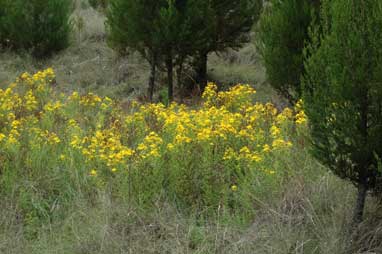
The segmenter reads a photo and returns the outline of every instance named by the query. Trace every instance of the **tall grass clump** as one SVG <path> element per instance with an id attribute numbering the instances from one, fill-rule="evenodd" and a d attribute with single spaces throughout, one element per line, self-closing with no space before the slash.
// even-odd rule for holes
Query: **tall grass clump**
<path id="1" fill-rule="evenodd" d="M 40 0 L 33 0 L 29 1 L 21 0 L 2 0 L 1 5 L 0 18 L 1 22 L 0 29 L 0 43 L 2 47 L 9 48 L 13 50 L 25 50 L 30 51 L 36 57 L 40 58 L 49 56 L 53 53 L 66 48 L 69 44 L 69 39 L 71 27 L 69 19 L 71 12 L 72 2 L 69 0 L 52 0 L 48 1 Z"/>

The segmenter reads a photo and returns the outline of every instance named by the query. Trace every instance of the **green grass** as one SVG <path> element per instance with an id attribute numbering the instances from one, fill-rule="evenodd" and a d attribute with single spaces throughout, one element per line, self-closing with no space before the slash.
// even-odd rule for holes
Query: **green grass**
<path id="1" fill-rule="evenodd" d="M 11 223 L 10 218 L 16 218 L 13 209 L 2 207 L 0 245 L 1 253 L 130 253 L 281 253 L 342 253 L 344 247 L 343 234 L 353 199 L 353 189 L 330 174 L 321 173 L 314 181 L 302 177 L 285 185 L 285 193 L 277 199 L 263 201 L 257 204 L 258 215 L 251 224 L 244 226 L 231 221 L 226 221 L 223 214 L 206 220 L 184 215 L 171 205 L 164 203 L 157 204 L 156 208 L 149 211 L 143 211 L 124 202 L 115 202 L 108 192 L 95 193 L 95 204 L 90 204 L 88 200 L 80 197 L 73 201 L 64 218 L 54 220 L 39 228 L 36 237 L 29 239 L 24 234 L 30 230 L 15 222 Z M 359 248 L 370 245 L 374 242 L 376 254 L 381 250 L 380 242 L 372 237 L 379 236 L 378 229 L 380 225 L 371 226 L 365 221 L 369 239 L 359 243 Z M 374 230 L 376 234 L 370 234 Z"/>

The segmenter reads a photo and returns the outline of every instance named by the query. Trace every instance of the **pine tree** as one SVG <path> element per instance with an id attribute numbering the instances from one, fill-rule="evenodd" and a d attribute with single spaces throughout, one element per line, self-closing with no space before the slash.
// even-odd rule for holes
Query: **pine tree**
<path id="1" fill-rule="evenodd" d="M 308 33 L 308 29 L 315 15 L 318 11 L 320 6 L 319 1 L 305 0 L 272 0 L 261 16 L 260 18 L 256 44 L 263 59 L 266 70 L 267 80 L 278 92 L 292 103 L 301 97 L 301 89 L 300 78 L 304 71 L 303 58 L 303 51 L 305 44 L 309 37 Z"/>
<path id="2" fill-rule="evenodd" d="M 17 50 L 28 50 L 36 57 L 41 58 L 49 56 L 53 53 L 66 48 L 69 44 L 69 39 L 71 27 L 70 21 L 71 7 L 71 0 L 52 0 L 48 1 L 42 0 L 3 0 L 0 2 L 2 10 L 0 12 L 0 43 L 5 47 Z"/>
<path id="3" fill-rule="evenodd" d="M 375 193 L 380 189 L 382 182 L 381 160 L 382 156 L 382 36 L 382 2 L 378 0 L 325 0 L 323 6 L 321 28 L 312 29 L 312 41 L 307 49 L 306 72 L 303 79 L 304 101 L 311 128 L 314 155 L 340 177 L 351 181 L 358 188 L 358 195 L 354 210 L 353 227 L 362 221 L 366 195 L 370 192 Z"/>
<path id="4" fill-rule="evenodd" d="M 207 82 L 207 68 L 208 54 L 212 52 L 220 52 L 230 48 L 236 49 L 240 47 L 244 44 L 250 41 L 250 32 L 262 9 L 263 0 L 205 0 L 208 6 L 208 12 L 206 18 L 208 18 L 207 23 L 204 29 L 208 30 L 208 41 L 198 49 L 198 53 L 195 57 L 195 68 L 197 75 L 196 80 L 203 90 Z"/>
<path id="5" fill-rule="evenodd" d="M 152 99 L 157 62 L 160 46 L 156 38 L 154 28 L 159 15 L 159 11 L 164 1 L 152 0 L 143 0 L 139 1 L 133 0 L 128 1 L 120 0 L 111 0 L 107 16 L 108 40 L 111 47 L 123 53 L 129 48 L 131 48 L 137 51 L 150 63 L 151 69 L 149 85 L 149 96 L 151 101 Z"/>
<path id="6" fill-rule="evenodd" d="M 178 67 L 181 69 L 184 63 L 189 56 L 193 55 L 197 47 L 204 44 L 207 30 L 201 28 L 205 27 L 204 23 L 206 10 L 207 10 L 204 0 L 112 0 L 110 3 L 110 9 L 108 15 L 109 41 L 112 47 L 124 51 L 127 47 L 136 50 L 151 64 L 151 74 L 149 88 L 149 97 L 152 98 L 154 88 L 155 72 L 157 66 L 164 66 L 167 72 L 168 86 L 168 95 L 170 102 L 173 98 L 173 83 L 174 69 Z"/>

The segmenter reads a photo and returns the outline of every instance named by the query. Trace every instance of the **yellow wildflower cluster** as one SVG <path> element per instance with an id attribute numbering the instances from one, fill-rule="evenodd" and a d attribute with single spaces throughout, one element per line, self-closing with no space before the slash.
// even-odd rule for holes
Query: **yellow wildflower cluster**
<path id="1" fill-rule="evenodd" d="M 301 99 L 296 103 L 295 107 L 296 113 L 297 111 L 296 118 L 296 124 L 301 125 L 306 123 L 307 121 L 307 117 L 303 108 L 303 102 Z"/>
<path id="2" fill-rule="evenodd" d="M 135 102 L 127 109 L 123 111 L 118 105 L 109 98 L 103 98 L 91 93 L 84 95 L 74 92 L 68 96 L 56 94 L 50 84 L 56 79 L 52 68 L 32 75 L 25 73 L 5 90 L 0 89 L 0 151 L 19 145 L 28 146 L 32 149 L 41 149 L 46 146 L 59 148 L 56 160 L 62 163 L 70 162 L 74 157 L 86 165 L 88 175 L 100 177 L 102 172 L 121 172 L 129 166 L 138 167 L 144 162 L 150 163 L 155 160 L 176 160 L 181 156 L 199 156 L 205 154 L 225 167 L 230 167 L 234 163 L 260 169 L 268 174 L 273 174 L 274 170 L 266 170 L 274 152 L 287 151 L 292 145 L 290 133 L 295 124 L 302 124 L 306 122 L 306 117 L 302 108 L 302 102 L 297 103 L 295 111 L 287 108 L 279 112 L 272 103 L 263 104 L 254 102 L 255 90 L 248 85 L 237 85 L 224 92 L 219 92 L 215 84 L 209 83 L 203 95 L 204 103 L 196 109 L 174 103 L 167 107 L 161 104 L 152 104 L 142 105 Z M 227 180 L 227 189 L 234 183 Z"/>
<path id="3" fill-rule="evenodd" d="M 60 143 L 61 141 L 61 140 L 56 133 L 52 132 L 50 132 L 47 130 L 43 130 L 39 128 L 30 128 L 30 133 L 36 134 L 35 135 L 34 139 L 31 143 L 31 146 L 35 146 L 41 143 L 46 144 L 55 145 Z"/>
<path id="4" fill-rule="evenodd" d="M 137 149 L 140 153 L 140 157 L 144 158 L 143 159 L 147 158 L 160 157 L 160 146 L 163 142 L 162 138 L 160 138 L 155 132 L 151 132 L 144 138 L 143 143 L 142 143 L 138 145 Z"/>
<path id="5" fill-rule="evenodd" d="M 253 95 L 256 94 L 256 90 L 251 87 L 250 85 L 246 84 L 239 84 L 231 88 L 227 91 L 221 92 L 216 91 L 218 90 L 216 83 L 209 82 L 202 96 L 205 101 L 205 106 L 209 107 L 214 106 L 220 106 L 224 105 L 226 108 L 230 109 L 240 108 L 240 107 L 244 108 L 253 104 Z"/>
<path id="6" fill-rule="evenodd" d="M 84 137 L 81 142 L 81 145 L 76 147 L 82 149 L 82 154 L 90 161 L 92 160 L 104 162 L 113 172 L 118 167 L 123 167 L 126 163 L 129 158 L 134 154 L 133 150 L 125 146 L 121 142 L 121 134 L 114 129 L 108 130 L 98 130 L 91 136 Z M 79 143 L 78 137 L 74 139 L 74 145 Z"/>
<path id="7" fill-rule="evenodd" d="M 247 85 L 238 85 L 225 92 L 218 92 L 215 84 L 209 83 L 202 97 L 206 100 L 199 109 L 190 109 L 183 105 L 173 104 L 166 108 L 163 104 L 133 105 L 130 114 L 124 119 L 130 132 L 142 137 L 144 141 L 139 143 L 137 150 L 143 159 L 151 157 L 159 157 L 163 154 L 177 156 L 184 153 L 210 149 L 214 150 L 215 155 L 222 161 L 241 162 L 249 166 L 256 164 L 258 168 L 263 168 L 262 163 L 268 161 L 273 152 L 288 149 L 293 146 L 289 136 L 290 132 L 293 128 L 295 116 L 293 110 L 286 108 L 280 113 L 272 103 L 261 104 L 253 102 L 253 95 L 257 92 Z M 149 140 L 157 140 L 151 144 Z"/>

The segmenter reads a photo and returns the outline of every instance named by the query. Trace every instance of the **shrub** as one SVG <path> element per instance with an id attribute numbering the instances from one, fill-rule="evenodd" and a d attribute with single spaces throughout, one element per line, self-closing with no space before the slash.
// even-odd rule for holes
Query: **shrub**
<path id="1" fill-rule="evenodd" d="M 1 50 L 1 45 L 5 43 L 4 21 L 5 13 L 6 15 L 4 7 L 5 6 L 5 2 L 4 0 L 0 0 L 0 6 L 2 6 L 2 8 L 0 8 L 0 48 Z"/>
<path id="2" fill-rule="evenodd" d="M 95 9 L 100 9 L 98 8 L 105 9 L 106 9 L 108 4 L 108 0 L 89 0 L 89 4 Z"/>
<path id="3" fill-rule="evenodd" d="M 205 27 L 206 13 L 208 8 L 204 0 L 185 1 L 182 2 L 162 0 L 142 0 L 138 1 L 130 0 L 111 0 L 107 15 L 108 40 L 110 45 L 115 49 L 122 51 L 128 48 L 138 51 L 151 65 L 151 76 L 149 86 L 149 98 L 152 99 L 154 88 L 154 83 L 157 66 L 164 66 L 167 72 L 168 97 L 169 101 L 173 100 L 174 81 L 173 78 L 176 68 L 180 69 L 179 74 L 181 74 L 183 65 L 185 65 L 187 59 L 197 51 L 201 44 L 205 44 L 208 33 L 207 29 L 199 29 Z"/>
<path id="4" fill-rule="evenodd" d="M 40 0 L 32 0 L 28 1 L 22 0 L 2 0 L 3 13 L 0 12 L 1 25 L 0 26 L 0 33 L 1 37 L 0 42 L 6 47 L 16 50 L 24 49 L 29 50 L 36 57 L 46 57 L 57 51 L 61 50 L 67 47 L 69 43 L 69 38 L 71 27 L 69 19 L 71 8 L 71 0 L 52 0 L 48 1 Z"/>
<path id="5" fill-rule="evenodd" d="M 257 46 L 263 59 L 266 70 L 267 79 L 274 88 L 291 102 L 295 102 L 301 94 L 300 79 L 304 69 L 303 62 L 303 51 L 305 43 L 308 38 L 308 28 L 312 20 L 312 7 L 314 1 L 308 0 L 276 0 L 271 2 L 270 6 L 265 10 L 260 19 L 257 42 Z"/>
<path id="6" fill-rule="evenodd" d="M 228 49 L 237 49 L 250 41 L 250 33 L 262 10 L 263 4 L 263 0 L 204 0 L 208 5 L 208 12 L 205 18 L 205 24 L 203 28 L 207 31 L 208 36 L 205 38 L 205 42 L 200 46 L 194 60 L 194 66 L 196 73 L 196 82 L 200 85 L 202 92 L 207 84 L 207 65 L 209 52 L 222 52 Z"/>
<path id="7" fill-rule="evenodd" d="M 304 92 L 306 111 L 309 119 L 316 158 L 324 163 L 339 177 L 350 180 L 358 189 L 358 196 L 354 211 L 353 224 L 359 223 L 362 219 L 366 196 L 368 192 L 380 188 L 382 176 L 380 161 L 382 157 L 382 113 L 381 109 L 382 81 L 382 35 L 381 31 L 382 23 L 382 3 L 378 0 L 337 0 L 331 1 L 325 0 L 322 15 L 322 27 L 313 30 L 312 42 L 308 48 L 309 57 L 306 61 L 306 74 L 304 78 Z"/>

